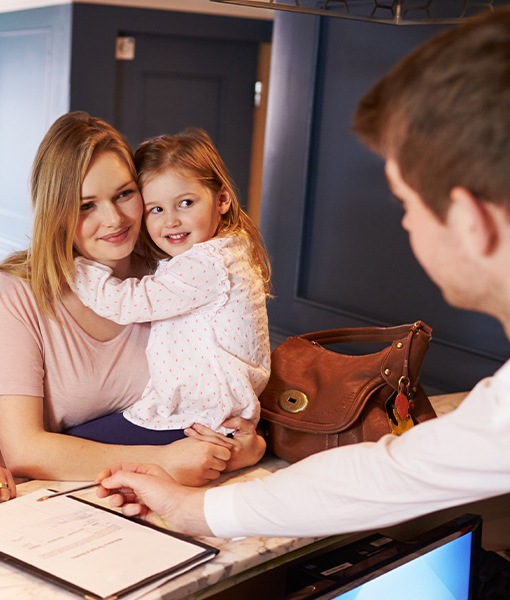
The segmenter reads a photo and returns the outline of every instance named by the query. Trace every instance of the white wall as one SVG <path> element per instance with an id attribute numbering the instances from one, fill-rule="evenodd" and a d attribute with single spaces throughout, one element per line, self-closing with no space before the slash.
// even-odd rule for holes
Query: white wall
<path id="1" fill-rule="evenodd" d="M 28 18 L 22 27 L 12 23 L 7 12 L 0 16 L 0 71 L 0 260 L 13 250 L 26 249 L 31 228 L 32 211 L 30 206 L 29 177 L 33 159 L 40 141 L 51 123 L 63 113 L 69 110 L 69 74 L 71 49 L 70 26 L 70 6 L 58 6 L 54 26 L 46 26 L 40 20 Z"/>

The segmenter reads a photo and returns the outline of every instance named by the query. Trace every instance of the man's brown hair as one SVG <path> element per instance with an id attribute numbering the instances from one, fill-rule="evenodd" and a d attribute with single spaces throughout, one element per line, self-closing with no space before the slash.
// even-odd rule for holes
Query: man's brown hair
<path id="1" fill-rule="evenodd" d="M 449 193 L 454 186 L 463 186 L 480 199 L 508 206 L 510 214 L 510 9 L 505 8 L 473 18 L 432 38 L 402 60 L 369 90 L 360 101 L 354 117 L 353 131 L 368 147 L 385 158 L 395 160 L 406 183 L 411 186 L 438 217 L 444 218 L 449 202 Z"/>

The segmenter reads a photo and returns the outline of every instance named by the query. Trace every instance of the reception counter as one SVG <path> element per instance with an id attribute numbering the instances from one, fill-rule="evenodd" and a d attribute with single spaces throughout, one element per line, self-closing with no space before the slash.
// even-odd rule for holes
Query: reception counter
<path id="1" fill-rule="evenodd" d="M 271 588 L 277 580 L 267 575 L 276 573 L 294 560 L 344 544 L 361 536 L 351 535 L 324 538 L 263 538 L 255 537 L 225 540 L 214 538 L 201 538 L 221 551 L 215 559 L 184 574 L 145 595 L 143 600 L 154 600 L 192 598 L 199 599 L 211 598 L 224 599 L 241 597 L 245 600 L 266 596 L 271 599 Z M 510 547 L 510 540 L 506 534 L 510 529 L 507 517 L 508 497 L 500 498 L 427 516 L 384 531 L 389 535 L 404 537 L 406 533 L 414 535 L 429 526 L 433 526 L 464 512 L 480 512 L 487 523 L 486 547 Z M 37 578 L 0 563 L 0 599 L 53 600 L 77 597 Z M 220 486 L 255 477 L 262 477 L 286 466 L 285 462 L 268 455 L 256 466 L 223 476 L 220 481 Z M 22 495 L 39 489 L 48 488 L 60 491 L 76 487 L 72 482 L 29 481 L 18 485 L 18 494 Z M 439 415 L 455 409 L 466 394 L 452 394 L 431 399 Z M 97 499 L 94 490 L 87 490 L 75 495 L 99 503 L 104 502 Z"/>
<path id="2" fill-rule="evenodd" d="M 274 566 L 289 560 L 332 545 L 343 538 L 338 536 L 325 539 L 317 538 L 272 538 L 254 537 L 234 539 L 200 538 L 207 543 L 218 548 L 220 552 L 215 559 L 180 576 L 143 596 L 144 600 L 180 599 L 212 597 L 219 592 L 237 585 L 267 570 L 269 565 Z M 7 565 L 0 563 L 0 600 L 9 599 L 58 600 L 77 596 Z M 256 466 L 223 476 L 219 481 L 221 485 L 256 477 L 262 477 L 287 465 L 284 461 L 268 456 Z M 34 480 L 17 485 L 19 496 L 41 489 L 63 491 L 80 486 L 78 482 L 59 482 Z M 72 495 L 99 504 L 108 504 L 96 498 L 95 489 L 89 489 Z"/>

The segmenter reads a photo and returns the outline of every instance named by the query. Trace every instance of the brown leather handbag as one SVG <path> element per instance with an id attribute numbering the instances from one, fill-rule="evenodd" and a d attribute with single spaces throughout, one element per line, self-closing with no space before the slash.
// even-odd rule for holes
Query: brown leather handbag
<path id="1" fill-rule="evenodd" d="M 419 381 L 420 370 L 431 339 L 431 328 L 419 320 L 413 324 L 390 327 L 368 327 L 327 330 L 290 337 L 271 353 L 271 377 L 260 397 L 262 417 L 262 424 L 265 428 L 269 451 L 286 461 L 294 462 L 314 453 L 339 446 L 366 441 L 376 441 L 387 433 L 399 435 L 421 422 L 437 416 Z M 348 342 L 379 342 L 377 351 L 363 355 L 337 353 L 322 346 Z"/>

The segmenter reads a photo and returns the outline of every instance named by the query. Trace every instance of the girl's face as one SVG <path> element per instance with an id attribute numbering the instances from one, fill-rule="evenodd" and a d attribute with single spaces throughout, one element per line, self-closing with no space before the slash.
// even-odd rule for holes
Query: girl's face
<path id="1" fill-rule="evenodd" d="M 191 248 L 194 244 L 206 241 L 212 238 L 216 231 L 222 215 L 228 211 L 231 201 L 228 193 L 222 190 L 215 194 L 208 188 L 202 185 L 198 180 L 181 176 L 172 170 L 168 170 L 162 174 L 156 176 L 143 186 L 143 196 L 145 207 L 145 215 L 147 230 L 154 243 L 164 252 L 170 256 L 174 257 Z"/>
<path id="2" fill-rule="evenodd" d="M 129 258 L 138 238 L 143 212 L 143 204 L 139 190 L 126 164 L 115 153 L 107 152 L 99 155 L 92 161 L 82 183 L 80 215 L 74 241 L 74 246 L 78 253 L 85 257 L 109 266 L 115 270 L 119 262 Z"/>

